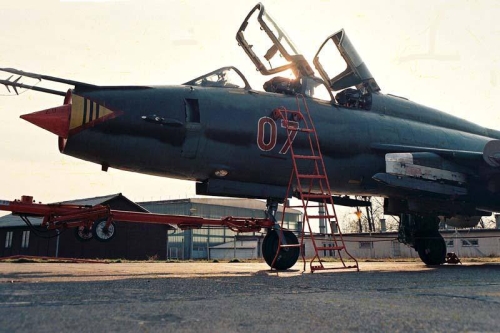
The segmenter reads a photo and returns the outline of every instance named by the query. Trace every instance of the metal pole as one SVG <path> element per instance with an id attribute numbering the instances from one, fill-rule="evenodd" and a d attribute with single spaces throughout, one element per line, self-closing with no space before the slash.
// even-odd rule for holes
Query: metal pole
<path id="1" fill-rule="evenodd" d="M 207 238 L 207 260 L 210 260 L 210 254 L 209 250 L 210 252 L 209 242 L 209 238 Z"/>
<path id="2" fill-rule="evenodd" d="M 182 241 L 182 260 L 186 259 L 185 258 L 184 254 L 185 252 L 185 238 L 186 234 L 184 231 Z"/>
<path id="3" fill-rule="evenodd" d="M 210 243 L 210 227 L 208 227 L 207 230 L 207 250 L 206 248 L 207 252 L 207 260 L 210 260 L 210 255 L 209 251 L 210 251 L 209 247 Z"/>
<path id="4" fill-rule="evenodd" d="M 234 234 L 234 244 L 233 248 L 234 252 L 233 254 L 233 258 L 236 258 L 236 234 Z"/>
<path id="5" fill-rule="evenodd" d="M 195 229 L 191 229 L 190 232 L 190 248 L 189 259 L 193 259 L 193 254 L 194 246 L 193 241 L 194 243 L 194 234 L 193 230 Z"/>
<path id="6" fill-rule="evenodd" d="M 56 246 L 55 257 L 58 258 L 59 246 L 59 241 L 60 233 L 58 229 L 56 229 L 57 236 L 56 239 Z"/>
<path id="7" fill-rule="evenodd" d="M 371 232 L 375 231 L 374 226 L 374 222 L 372 218 L 372 215 L 371 206 L 366 206 L 366 210 L 368 225 L 370 233 Z M 365 200 L 367 201 L 371 200 L 367 196 Z"/>
<path id="8" fill-rule="evenodd" d="M 326 234 L 326 222 L 324 217 L 319 219 L 319 230 L 320 234 Z M 318 211 L 318 215 L 323 216 L 325 215 L 325 207 L 326 203 L 320 203 L 319 206 Z"/>
<path id="9" fill-rule="evenodd" d="M 169 234 L 167 229 L 166 234 L 166 260 L 170 259 L 169 258 Z"/>

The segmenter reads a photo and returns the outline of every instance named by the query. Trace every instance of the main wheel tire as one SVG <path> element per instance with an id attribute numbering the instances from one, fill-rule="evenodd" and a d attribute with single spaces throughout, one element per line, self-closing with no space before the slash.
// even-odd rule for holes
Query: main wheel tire
<path id="1" fill-rule="evenodd" d="M 90 241 L 93 237 L 93 233 L 92 230 L 84 226 L 80 226 L 76 228 L 75 229 L 75 236 L 78 240 L 82 242 L 86 242 Z"/>
<path id="2" fill-rule="evenodd" d="M 269 266 L 278 270 L 286 270 L 292 267 L 297 261 L 300 254 L 300 249 L 297 247 L 282 248 L 279 253 L 273 266 L 272 265 L 278 249 L 279 239 L 278 232 L 275 230 L 270 230 L 264 238 L 262 245 L 262 250 L 263 256 L 266 262 Z M 294 244 L 299 244 L 297 237 L 290 231 L 283 231 L 284 236 L 287 244 L 291 245 Z"/>
<path id="3" fill-rule="evenodd" d="M 115 231 L 116 231 L 115 225 L 113 222 L 106 228 L 107 219 L 102 219 L 104 220 L 99 220 L 94 222 L 92 229 L 92 232 L 96 239 L 102 242 L 107 242 L 111 240 L 115 237 L 116 233 Z"/>
<path id="4" fill-rule="evenodd" d="M 443 238 L 438 231 L 422 235 L 415 239 L 415 248 L 417 251 L 421 260 L 427 265 L 433 266 L 434 265 L 439 265 L 445 262 L 446 256 L 446 244 Z"/>

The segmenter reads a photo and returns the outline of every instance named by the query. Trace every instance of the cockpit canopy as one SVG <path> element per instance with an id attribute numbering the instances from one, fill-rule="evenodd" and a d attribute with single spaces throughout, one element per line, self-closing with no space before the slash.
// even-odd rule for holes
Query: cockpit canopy
<path id="1" fill-rule="evenodd" d="M 314 71 L 305 58 L 298 50 L 286 33 L 277 24 L 265 10 L 263 4 L 259 3 L 254 6 L 241 25 L 235 37 L 262 75 L 274 75 L 288 71 L 292 73 L 287 77 L 276 76 L 267 81 L 263 88 L 267 92 L 291 95 L 301 94 L 310 97 L 329 101 L 346 107 L 370 110 L 372 100 L 371 94 L 381 91 L 369 70 L 351 43 L 343 29 L 327 38 L 320 47 L 313 60 L 314 65 L 320 77 L 316 76 Z M 187 85 L 209 87 L 251 89 L 249 83 L 239 70 L 232 66 L 221 68 L 185 83 Z"/>
<path id="2" fill-rule="evenodd" d="M 291 69 L 296 78 L 302 76 L 313 76 L 314 72 L 305 59 L 299 52 L 284 30 L 279 27 L 269 14 L 265 12 L 263 4 L 258 3 L 250 12 L 245 19 L 237 33 L 236 38 L 239 44 L 245 51 L 260 72 L 264 75 L 271 75 Z"/>
<path id="3" fill-rule="evenodd" d="M 321 46 L 315 56 L 313 62 L 321 78 L 315 76 L 314 71 L 305 58 L 298 50 L 285 32 L 277 24 L 265 10 L 263 4 L 258 3 L 246 17 L 236 35 L 237 41 L 263 75 L 271 75 L 290 70 L 294 74 L 294 79 L 280 77 L 269 80 L 264 86 L 265 90 L 270 92 L 291 93 L 302 93 L 314 98 L 316 96 L 309 94 L 324 84 L 332 100 L 334 94 L 339 95 L 334 101 L 345 106 L 362 105 L 366 109 L 369 104 L 363 96 L 380 91 L 380 88 L 343 30 L 329 36 Z M 342 58 L 340 66 L 345 66 L 339 73 L 337 60 L 339 53 Z M 362 103 L 342 102 L 347 100 L 352 101 L 354 97 Z M 332 66 L 337 70 L 331 70 Z M 335 52 L 334 56 L 330 52 Z"/>
<path id="4" fill-rule="evenodd" d="M 370 92 L 377 92 L 381 90 L 369 70 L 357 52 L 343 29 L 328 37 L 322 45 L 316 54 L 313 61 L 315 67 L 319 72 L 321 76 L 329 85 L 333 91 L 338 91 L 350 87 L 355 87 L 359 90 L 367 89 Z M 339 52 L 345 63 L 345 69 L 339 74 L 329 69 L 332 65 L 338 67 L 338 64 L 332 64 L 331 61 L 336 58 L 336 52 Z M 323 59 L 324 65 L 320 62 L 320 58 Z"/>
<path id="5" fill-rule="evenodd" d="M 207 87 L 234 88 L 251 89 L 251 88 L 247 80 L 241 72 L 236 68 L 232 66 L 223 67 L 184 83 L 184 85 L 198 86 Z"/>

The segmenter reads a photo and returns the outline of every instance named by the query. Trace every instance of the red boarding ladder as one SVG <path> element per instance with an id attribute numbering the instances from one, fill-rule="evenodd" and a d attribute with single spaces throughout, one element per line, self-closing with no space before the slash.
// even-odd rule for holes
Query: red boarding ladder
<path id="1" fill-rule="evenodd" d="M 311 273 L 318 270 L 354 268 L 359 271 L 358 261 L 347 251 L 337 218 L 327 174 L 319 144 L 317 133 L 304 96 L 300 95 L 297 98 L 297 111 L 292 111 L 282 107 L 274 110 L 273 114 L 274 118 L 282 120 L 282 126 L 287 129 L 287 143 L 292 161 L 292 170 L 285 200 L 293 195 L 299 198 L 302 204 L 297 206 L 285 204 L 283 208 L 281 227 L 283 227 L 285 212 L 287 208 L 303 208 L 304 213 L 300 240 L 300 244 L 281 244 L 281 236 L 278 245 L 277 255 L 282 248 L 300 246 L 305 272 L 306 266 L 304 240 L 306 223 L 315 254 L 310 262 Z M 318 247 L 311 225 L 312 221 L 318 221 L 323 218 L 329 222 L 330 230 L 327 240 Z M 308 149 L 310 153 L 306 155 L 296 154 L 294 149 L 293 143 L 297 135 L 307 134 Z M 331 253 L 337 253 L 342 265 L 341 267 L 325 267 L 320 257 L 320 251 Z M 318 208 L 324 206 L 324 215 L 317 213 L 312 215 L 307 211 L 311 208 Z M 343 258 L 342 252 L 354 261 L 354 265 L 347 265 Z M 301 100 L 304 108 L 304 115 L 301 111 Z M 273 267 L 276 257 L 271 266 Z"/>

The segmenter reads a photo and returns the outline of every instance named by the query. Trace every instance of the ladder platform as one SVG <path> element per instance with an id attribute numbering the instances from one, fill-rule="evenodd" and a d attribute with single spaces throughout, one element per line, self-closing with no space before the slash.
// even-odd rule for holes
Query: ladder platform
<path id="1" fill-rule="evenodd" d="M 349 269 L 353 269 L 353 268 L 358 270 L 359 272 L 359 267 L 357 266 L 350 266 L 332 267 L 327 267 L 321 266 L 317 265 L 319 266 L 310 266 L 312 272 L 322 270 L 334 270 Z"/>

